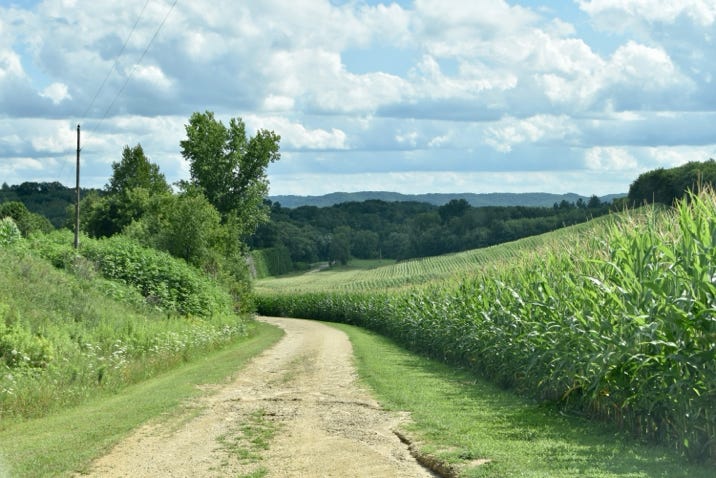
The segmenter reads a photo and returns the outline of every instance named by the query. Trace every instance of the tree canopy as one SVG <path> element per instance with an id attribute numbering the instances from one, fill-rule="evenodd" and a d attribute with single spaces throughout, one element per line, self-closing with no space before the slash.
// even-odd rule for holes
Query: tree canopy
<path id="1" fill-rule="evenodd" d="M 633 204 L 654 203 L 660 203 L 671 206 L 676 199 L 683 198 L 689 190 L 697 190 L 705 185 L 716 186 L 716 161 L 712 159 L 704 162 L 690 162 L 678 167 L 667 169 L 661 168 L 641 174 L 630 186 L 628 197 L 628 201 Z"/>
<path id="2" fill-rule="evenodd" d="M 122 158 L 120 162 L 115 162 L 112 164 L 113 174 L 105 188 L 107 192 L 112 194 L 125 192 L 138 187 L 146 189 L 152 194 L 170 193 L 171 189 L 164 176 L 160 171 L 158 165 L 151 163 L 145 155 L 141 145 L 138 144 L 132 148 L 125 146 L 122 153 Z"/>
<path id="3" fill-rule="evenodd" d="M 268 182 L 266 171 L 269 164 L 280 159 L 279 146 L 280 136 L 271 131 L 260 130 L 252 137 L 247 136 L 245 124 L 241 118 L 231 118 L 228 127 L 216 119 L 213 112 L 207 111 L 203 113 L 194 113 L 185 127 L 187 138 L 180 143 L 182 155 L 190 163 L 191 185 L 199 188 L 210 202 L 220 213 L 224 222 L 235 219 L 239 234 L 243 236 L 252 233 L 258 225 L 267 220 L 268 212 L 264 204 L 264 200 L 268 193 Z"/>

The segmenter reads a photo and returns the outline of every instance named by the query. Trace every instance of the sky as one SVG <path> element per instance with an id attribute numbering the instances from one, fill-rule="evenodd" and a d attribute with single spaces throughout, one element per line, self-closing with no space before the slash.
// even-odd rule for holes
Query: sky
<path id="1" fill-rule="evenodd" d="M 418 0 L 410 1 L 342 0 L 122 0 L 0 0 L 0 182 L 56 181 L 75 186 L 76 126 L 81 125 L 81 174 L 83 187 L 104 187 L 112 173 L 111 163 L 120 161 L 123 147 L 139 144 L 171 183 L 190 176 L 178 143 L 185 138 L 185 125 L 193 112 L 211 111 L 226 124 L 232 117 L 242 117 L 251 135 L 263 128 L 281 135 L 281 160 L 269 166 L 270 194 L 319 195 L 337 191 L 456 192 L 535 192 L 597 194 L 625 193 L 641 172 L 716 157 L 716 0 Z"/>

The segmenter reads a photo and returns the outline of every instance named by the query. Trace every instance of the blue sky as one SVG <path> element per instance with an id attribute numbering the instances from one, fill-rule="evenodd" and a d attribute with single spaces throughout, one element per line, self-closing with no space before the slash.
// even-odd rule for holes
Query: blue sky
<path id="1" fill-rule="evenodd" d="M 120 159 L 123 146 L 139 144 L 172 182 L 188 177 L 188 166 L 179 153 L 185 125 L 192 112 L 210 110 L 223 120 L 241 116 L 251 131 L 264 127 L 281 135 L 282 160 L 270 166 L 271 194 L 317 195 L 336 191 L 387 190 L 408 193 L 445 192 L 575 192 L 587 195 L 624 192 L 642 171 L 716 157 L 716 47 L 716 0 L 576 0 L 572 1 L 424 0 L 390 2 L 349 0 L 271 0 L 239 2 L 227 0 L 127 0 L 121 3 L 80 0 L 0 0 L 0 182 L 53 181 L 74 184 L 75 126 L 82 124 L 82 184 L 102 188 L 111 174 L 111 163 Z"/>

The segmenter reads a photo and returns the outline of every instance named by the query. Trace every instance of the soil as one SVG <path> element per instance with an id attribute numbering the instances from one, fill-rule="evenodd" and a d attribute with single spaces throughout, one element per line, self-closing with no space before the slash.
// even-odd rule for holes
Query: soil
<path id="1" fill-rule="evenodd" d="M 142 426 L 91 466 L 88 476 L 107 477 L 368 477 L 398 477 L 415 478 L 436 476 L 418 464 L 394 431 L 408 419 L 406 415 L 385 411 L 357 381 L 350 342 L 344 333 L 321 323 L 294 319 L 261 318 L 286 330 L 285 337 L 246 366 L 232 383 L 218 387 L 212 394 L 186 406 L 180 414 Z"/>

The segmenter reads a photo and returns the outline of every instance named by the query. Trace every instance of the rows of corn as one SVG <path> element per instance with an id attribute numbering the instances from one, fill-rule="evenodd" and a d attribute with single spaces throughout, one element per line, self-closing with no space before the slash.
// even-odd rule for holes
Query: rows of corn
<path id="1" fill-rule="evenodd" d="M 554 240 L 531 244 L 494 261 L 485 261 L 455 280 L 390 290 L 386 287 L 326 290 L 260 289 L 260 313 L 351 323 L 366 327 L 393 338 L 416 351 L 468 367 L 496 383 L 574 411 L 612 422 L 644 439 L 669 444 L 693 458 L 716 461 L 716 195 L 704 192 L 670 211 L 651 211 L 620 215 L 599 223 L 585 232 L 554 236 Z"/>

